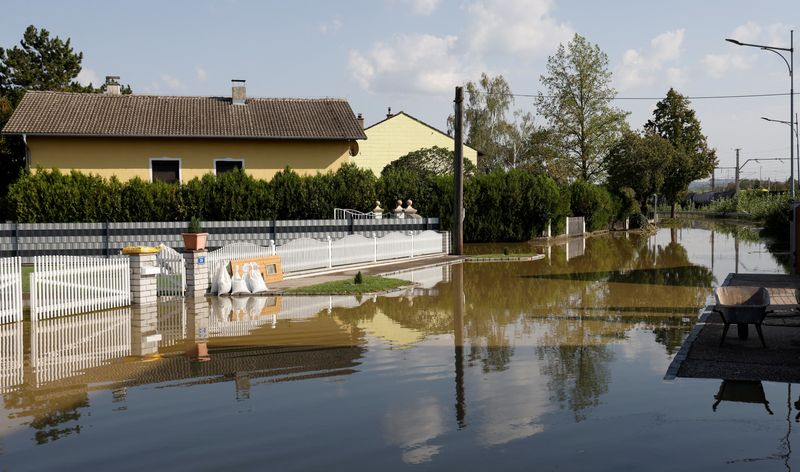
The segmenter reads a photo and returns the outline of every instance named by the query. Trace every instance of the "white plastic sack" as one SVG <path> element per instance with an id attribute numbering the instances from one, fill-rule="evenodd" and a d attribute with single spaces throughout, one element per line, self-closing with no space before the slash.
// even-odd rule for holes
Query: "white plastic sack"
<path id="1" fill-rule="evenodd" d="M 234 275 L 231 280 L 231 295 L 249 294 L 250 292 L 244 279 L 240 274 L 238 270 Z"/>
<path id="2" fill-rule="evenodd" d="M 267 287 L 261 273 L 255 265 L 250 268 L 246 279 L 248 288 L 251 292 L 255 294 L 262 293 L 267 291 Z"/>
<path id="3" fill-rule="evenodd" d="M 231 290 L 232 281 L 230 276 L 227 270 L 224 265 L 220 265 L 213 279 L 212 284 L 212 293 L 216 293 L 220 295 L 228 294 Z"/>

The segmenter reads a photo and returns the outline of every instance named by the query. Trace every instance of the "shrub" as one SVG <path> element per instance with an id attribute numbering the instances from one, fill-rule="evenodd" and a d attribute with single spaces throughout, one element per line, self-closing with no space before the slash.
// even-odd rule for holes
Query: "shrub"
<path id="1" fill-rule="evenodd" d="M 594 231 L 608 228 L 610 222 L 613 215 L 611 196 L 609 192 L 603 187 L 597 186 L 581 180 L 579 180 L 570 185 L 570 194 L 571 198 L 570 202 L 572 211 L 575 216 L 584 216 L 586 220 L 586 226 L 589 231 Z"/>
<path id="2" fill-rule="evenodd" d="M 363 283 L 363 277 L 361 271 L 358 271 L 354 278 L 354 284 L 359 285 Z"/>

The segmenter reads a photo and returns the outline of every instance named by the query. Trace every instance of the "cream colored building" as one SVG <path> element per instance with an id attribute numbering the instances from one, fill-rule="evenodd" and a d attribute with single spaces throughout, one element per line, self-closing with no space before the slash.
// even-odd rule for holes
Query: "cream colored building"
<path id="1" fill-rule="evenodd" d="M 238 168 L 257 178 L 269 179 L 287 166 L 301 174 L 335 171 L 358 151 L 357 141 L 366 137 L 348 102 L 342 99 L 247 98 L 243 81 L 234 81 L 231 97 L 203 97 L 122 95 L 116 81 L 107 82 L 108 92 L 103 94 L 29 91 L 25 95 L 4 128 L 2 133 L 21 135 L 26 142 L 28 163 L 33 168 L 59 168 L 127 180 L 137 177 L 149 181 L 183 182 L 208 174 L 218 174 Z"/>
<path id="2" fill-rule="evenodd" d="M 387 164 L 413 151 L 436 146 L 454 150 L 455 143 L 452 137 L 430 125 L 402 111 L 392 115 L 387 115 L 387 118 L 368 127 L 364 131 L 368 139 L 359 143 L 359 153 L 351 160 L 360 167 L 371 169 L 378 177 Z M 473 164 L 477 165 L 478 151 L 464 144 L 463 149 L 464 157 L 470 160 Z"/>

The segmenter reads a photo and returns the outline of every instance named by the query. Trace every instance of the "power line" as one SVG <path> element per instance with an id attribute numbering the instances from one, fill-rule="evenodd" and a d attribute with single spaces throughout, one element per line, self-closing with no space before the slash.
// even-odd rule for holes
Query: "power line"
<path id="1" fill-rule="evenodd" d="M 791 95 L 787 91 L 780 93 L 741 94 L 721 95 L 709 95 L 685 96 L 684 98 L 691 100 L 720 99 L 758 98 L 769 97 L 783 97 Z M 620 97 L 597 97 L 597 99 L 604 100 L 663 100 L 666 96 L 650 97 Z M 481 92 L 482 95 L 498 95 L 514 97 L 531 98 L 538 98 L 538 94 L 503 93 Z M 541 95 L 545 98 L 557 98 L 557 96 L 549 95 Z M 800 92 L 795 92 L 794 95 L 800 95 Z"/>

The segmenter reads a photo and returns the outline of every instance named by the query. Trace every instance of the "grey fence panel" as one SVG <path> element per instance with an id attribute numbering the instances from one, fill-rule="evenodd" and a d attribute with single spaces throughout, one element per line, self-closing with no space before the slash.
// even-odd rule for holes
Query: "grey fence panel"
<path id="1" fill-rule="evenodd" d="M 183 249 L 181 233 L 186 231 L 188 222 L 133 222 L 129 223 L 90 223 L 0 224 L 0 257 L 20 256 L 28 264 L 35 256 L 56 255 L 111 256 L 119 253 L 123 247 L 131 245 L 157 246 L 163 244 L 179 251 Z M 275 220 L 253 221 L 217 221 L 201 222 L 201 226 L 209 233 L 208 248 L 213 249 L 237 242 L 247 242 L 267 247 L 271 239 L 279 245 L 301 238 L 322 239 L 329 237 L 339 239 L 350 234 L 373 235 L 381 236 L 393 231 L 412 231 L 439 230 L 439 218 L 388 218 L 367 220 Z"/>

